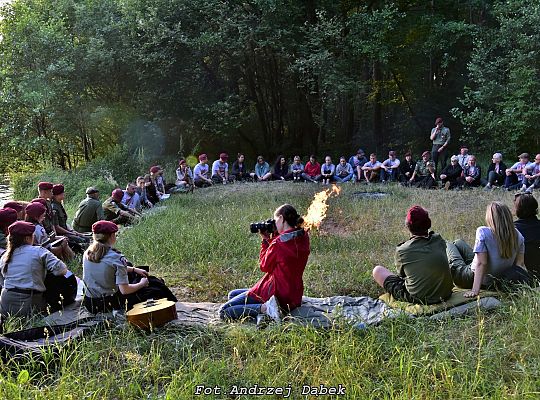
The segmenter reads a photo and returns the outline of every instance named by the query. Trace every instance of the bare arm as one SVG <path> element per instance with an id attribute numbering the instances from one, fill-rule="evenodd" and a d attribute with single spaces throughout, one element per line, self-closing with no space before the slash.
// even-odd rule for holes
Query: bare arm
<path id="1" fill-rule="evenodd" d="M 148 279 L 146 278 L 142 278 L 140 282 L 135 284 L 122 284 L 118 285 L 120 292 L 124 295 L 132 294 L 132 293 L 136 292 L 142 288 L 148 286 Z"/>
<path id="2" fill-rule="evenodd" d="M 475 256 L 476 264 L 476 268 L 474 274 L 474 278 L 473 285 L 471 291 L 466 292 L 462 295 L 465 297 L 474 297 L 478 295 L 480 291 L 484 275 L 487 269 L 487 265 L 488 259 L 487 253 L 476 253 Z"/>

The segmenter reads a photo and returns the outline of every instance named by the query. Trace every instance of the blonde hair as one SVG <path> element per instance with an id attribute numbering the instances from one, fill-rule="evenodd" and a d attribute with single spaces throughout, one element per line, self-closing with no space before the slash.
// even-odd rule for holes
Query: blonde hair
<path id="1" fill-rule="evenodd" d="M 512 257 L 518 248 L 518 237 L 514 225 L 511 211 L 508 206 L 500 202 L 494 201 L 487 206 L 485 219 L 488 226 L 496 238 L 500 255 L 504 260 Z"/>
<path id="2" fill-rule="evenodd" d="M 111 247 L 107 244 L 112 234 L 99 234 L 93 233 L 93 241 L 86 251 L 86 255 L 89 261 L 96 263 L 99 263 L 106 254 L 107 254 Z"/>

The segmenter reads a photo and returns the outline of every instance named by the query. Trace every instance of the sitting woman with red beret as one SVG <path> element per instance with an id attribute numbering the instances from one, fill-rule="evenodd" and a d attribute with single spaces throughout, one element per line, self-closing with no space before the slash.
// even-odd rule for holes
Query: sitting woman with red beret
<path id="1" fill-rule="evenodd" d="M 0 256 L 3 254 L 7 246 L 8 227 L 13 223 L 17 221 L 17 211 L 13 209 L 9 208 L 5 208 L 0 210 Z"/>
<path id="2" fill-rule="evenodd" d="M 29 315 L 33 312 L 41 312 L 45 310 L 46 304 L 44 294 L 46 290 L 45 280 L 48 272 L 60 277 L 74 276 L 67 269 L 65 264 L 50 252 L 40 246 L 33 246 L 35 226 L 28 222 L 18 221 L 9 226 L 8 230 L 9 234 L 7 248 L 0 260 L 0 281 L 2 288 L 0 296 L 0 314 L 4 317 L 11 315 L 17 315 L 24 316 Z"/>
<path id="3" fill-rule="evenodd" d="M 134 267 L 119 251 L 113 248 L 116 242 L 117 225 L 109 221 L 98 221 L 92 225 L 93 241 L 83 256 L 83 280 L 86 288 L 84 299 L 84 305 L 91 313 L 107 312 L 132 308 L 134 304 L 152 298 L 157 299 L 165 297 L 172 301 L 178 301 L 160 279 L 148 275 L 146 270 Z"/>

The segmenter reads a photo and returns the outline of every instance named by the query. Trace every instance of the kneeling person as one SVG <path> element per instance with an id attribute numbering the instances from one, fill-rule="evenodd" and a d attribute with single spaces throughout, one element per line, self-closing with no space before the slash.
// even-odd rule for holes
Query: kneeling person
<path id="1" fill-rule="evenodd" d="M 452 295 L 453 282 L 446 254 L 446 244 L 444 239 L 438 234 L 429 231 L 431 222 L 427 211 L 419 206 L 413 206 L 407 211 L 406 224 L 411 236 L 409 240 L 397 246 L 395 254 L 395 262 L 398 269 L 399 275 L 395 275 L 383 266 L 376 266 L 373 271 L 374 280 L 397 300 L 421 304 L 435 304 L 447 299 Z"/>

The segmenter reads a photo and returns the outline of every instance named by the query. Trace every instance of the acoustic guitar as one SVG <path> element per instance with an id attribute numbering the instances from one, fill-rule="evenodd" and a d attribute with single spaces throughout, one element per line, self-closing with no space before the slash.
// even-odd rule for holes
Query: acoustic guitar
<path id="1" fill-rule="evenodd" d="M 148 330 L 152 327 L 159 327 L 178 318 L 176 310 L 176 303 L 165 298 L 157 300 L 151 299 L 141 303 L 135 304 L 133 308 L 126 313 L 127 321 L 133 325 L 143 329 Z"/>

